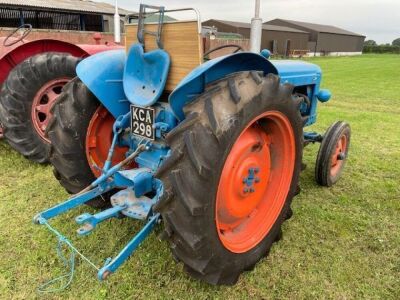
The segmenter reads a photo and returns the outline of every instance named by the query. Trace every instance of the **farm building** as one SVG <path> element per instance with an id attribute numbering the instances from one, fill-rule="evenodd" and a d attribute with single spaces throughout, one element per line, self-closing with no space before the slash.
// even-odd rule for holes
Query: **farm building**
<path id="1" fill-rule="evenodd" d="M 294 51 L 302 51 L 307 50 L 308 44 L 308 37 L 309 33 L 305 31 L 285 26 L 281 26 L 266 24 L 263 25 L 262 44 L 262 48 L 269 49 L 272 53 L 282 55 L 288 55 Z M 218 32 L 233 33 L 239 34 L 246 38 L 250 38 L 250 23 L 236 22 L 221 20 L 211 19 L 202 23 L 203 26 L 211 27 L 215 27 Z"/>
<path id="2" fill-rule="evenodd" d="M 28 1 L 18 0 L 0 0 L 0 27 L 8 27 L 10 28 L 17 27 L 23 24 L 30 24 L 36 29 L 44 29 L 65 30 L 82 31 L 113 32 L 113 16 L 115 12 L 115 8 L 110 4 L 85 0 L 32 0 Z M 119 12 L 122 18 L 131 12 L 120 8 Z"/>
<path id="3" fill-rule="evenodd" d="M 299 30 L 309 32 L 308 49 L 313 54 L 317 56 L 322 55 L 357 55 L 362 54 L 363 45 L 365 38 L 365 36 L 339 28 L 334 26 L 317 24 L 281 19 L 276 19 L 263 23 L 267 25 L 284 26 Z"/>

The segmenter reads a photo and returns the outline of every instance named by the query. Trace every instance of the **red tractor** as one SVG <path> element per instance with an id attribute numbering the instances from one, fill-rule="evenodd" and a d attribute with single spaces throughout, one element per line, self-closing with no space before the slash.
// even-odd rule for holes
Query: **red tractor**
<path id="1" fill-rule="evenodd" d="M 100 45 L 101 36 L 95 34 L 96 45 L 76 45 L 59 40 L 45 39 L 30 41 L 26 39 L 32 29 L 31 25 L 26 24 L 18 28 L 7 37 L 0 37 L 0 138 L 2 134 L 12 148 L 31 160 L 40 163 L 46 163 L 49 157 L 50 149 L 49 141 L 45 134 L 46 129 L 51 117 L 51 108 L 55 100 L 61 92 L 64 85 L 76 76 L 76 66 L 81 59 L 100 52 L 110 50 L 122 48 L 121 46 L 113 44 Z"/>

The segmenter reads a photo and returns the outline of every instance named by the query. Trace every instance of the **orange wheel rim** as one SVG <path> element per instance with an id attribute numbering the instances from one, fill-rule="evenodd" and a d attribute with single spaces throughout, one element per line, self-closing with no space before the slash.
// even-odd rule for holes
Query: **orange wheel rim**
<path id="1" fill-rule="evenodd" d="M 340 171 L 343 165 L 345 157 L 347 146 L 347 139 L 346 135 L 342 135 L 338 141 L 335 148 L 333 155 L 332 153 L 331 162 L 331 166 L 330 173 L 333 177 L 337 175 Z"/>
<path id="2" fill-rule="evenodd" d="M 87 132 L 85 145 L 86 155 L 89 165 L 94 175 L 98 178 L 101 174 L 101 171 L 107 158 L 109 149 L 111 146 L 113 135 L 113 126 L 115 119 L 104 106 L 100 106 L 95 112 L 89 124 Z M 128 147 L 120 147 L 116 146 L 111 164 L 115 165 L 125 159 L 125 154 L 128 150 Z"/>
<path id="3" fill-rule="evenodd" d="M 216 226 L 220 240 L 225 248 L 235 253 L 244 253 L 258 245 L 271 229 L 281 212 L 289 192 L 295 164 L 295 140 L 292 126 L 285 115 L 277 111 L 269 111 L 252 120 L 239 136 L 233 146 L 225 162 L 221 175 L 216 198 Z"/>

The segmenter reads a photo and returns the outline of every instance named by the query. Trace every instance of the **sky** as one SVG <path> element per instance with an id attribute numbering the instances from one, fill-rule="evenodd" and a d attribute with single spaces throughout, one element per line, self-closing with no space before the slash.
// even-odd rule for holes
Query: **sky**
<path id="1" fill-rule="evenodd" d="M 281 0 L 261 0 L 261 17 L 266 21 L 276 18 L 288 19 L 293 20 L 332 25 L 367 36 L 367 39 L 372 39 L 379 43 L 390 43 L 395 39 L 400 37 L 400 0 Z M 143 1 L 137 0 L 118 0 L 118 5 L 123 8 L 133 11 L 137 11 L 141 2 L 154 5 L 164 5 L 167 9 L 189 7 L 194 7 L 200 11 L 202 22 L 211 18 L 233 21 L 249 22 L 254 14 L 254 0 L 194 0 L 190 1 L 180 0 L 147 0 Z M 114 5 L 116 0 L 94 0 L 98 2 L 106 2 Z"/>

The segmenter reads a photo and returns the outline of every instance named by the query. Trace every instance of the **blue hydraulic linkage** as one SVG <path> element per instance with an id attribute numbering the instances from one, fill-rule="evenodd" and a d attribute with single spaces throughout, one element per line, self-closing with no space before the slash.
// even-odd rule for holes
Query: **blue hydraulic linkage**
<path id="1" fill-rule="evenodd" d="M 163 194 L 163 187 L 162 182 L 152 176 L 162 162 L 169 155 L 169 147 L 150 138 L 142 138 L 129 133 L 127 129 L 131 127 L 131 120 L 135 113 L 129 112 L 117 117 L 113 127 L 113 137 L 107 158 L 102 169 L 102 175 L 89 186 L 66 201 L 44 211 L 34 217 L 34 222 L 45 226 L 58 237 L 59 241 L 68 245 L 71 250 L 78 254 L 90 264 L 98 270 L 97 278 L 103 280 L 118 269 L 137 248 L 140 244 L 151 232 L 160 219 L 160 214 L 152 212 L 152 208 Z M 139 43 L 131 47 L 127 60 L 124 78 L 126 86 L 126 95 L 129 100 L 141 101 L 142 106 L 152 105 L 157 101 L 164 89 L 170 64 L 169 54 L 163 50 L 160 36 L 164 13 L 164 7 L 160 7 L 141 5 L 139 20 L 138 39 Z M 118 218 L 122 216 L 140 220 L 147 220 L 146 224 L 114 258 L 108 258 L 103 267 L 98 268 L 74 247 L 71 242 L 49 224 L 49 220 L 83 204 L 114 189 L 120 190 L 110 198 L 112 207 L 93 215 L 85 212 L 74 220 L 81 226 L 77 231 L 77 235 L 86 235 L 93 231 L 98 224 L 110 218 Z M 159 137 L 162 133 L 176 125 L 176 121 L 164 107 L 158 106 L 159 117 L 154 125 L 155 138 Z M 160 15 L 157 32 L 150 32 L 144 29 L 144 20 L 146 16 L 146 8 L 154 10 Z M 112 160 L 115 149 L 122 142 L 128 143 L 130 149 L 126 154 L 126 159 L 112 167 Z M 144 34 L 150 34 L 156 37 L 159 49 L 144 53 Z M 129 165 L 134 159 L 139 167 L 123 171 L 123 167 Z M 153 93 L 139 93 L 147 86 Z"/>
<path id="2" fill-rule="evenodd" d="M 102 175 L 89 186 L 79 193 L 73 196 L 66 201 L 50 208 L 38 214 L 34 218 L 34 223 L 46 226 L 62 240 L 68 244 L 72 250 L 78 253 L 93 266 L 94 264 L 87 259 L 73 246 L 71 242 L 49 224 L 49 220 L 75 208 L 107 192 L 116 188 L 124 188 L 111 197 L 111 201 L 112 207 L 93 215 L 88 213 L 84 213 L 75 219 L 78 224 L 82 225 L 77 231 L 77 235 L 84 235 L 88 234 L 100 223 L 105 220 L 112 218 L 117 218 L 123 215 L 132 218 L 142 220 L 148 220 L 146 224 L 114 258 L 108 258 L 102 268 L 97 268 L 98 272 L 97 276 L 99 280 L 104 280 L 112 273 L 116 271 L 121 264 L 135 251 L 140 244 L 151 232 L 160 219 L 160 214 L 152 212 L 152 206 L 157 202 L 163 191 L 163 187 L 160 181 L 154 178 L 152 170 L 144 167 L 131 170 L 122 170 L 123 167 L 131 162 L 141 154 L 151 148 L 151 141 L 139 141 L 135 151 L 128 155 L 127 158 L 115 166 L 111 167 L 111 162 L 119 134 L 127 127 L 130 119 L 130 113 L 118 118 L 114 125 L 114 136 L 107 160 L 102 170 Z M 152 191 L 156 195 L 151 199 L 144 195 Z"/>

